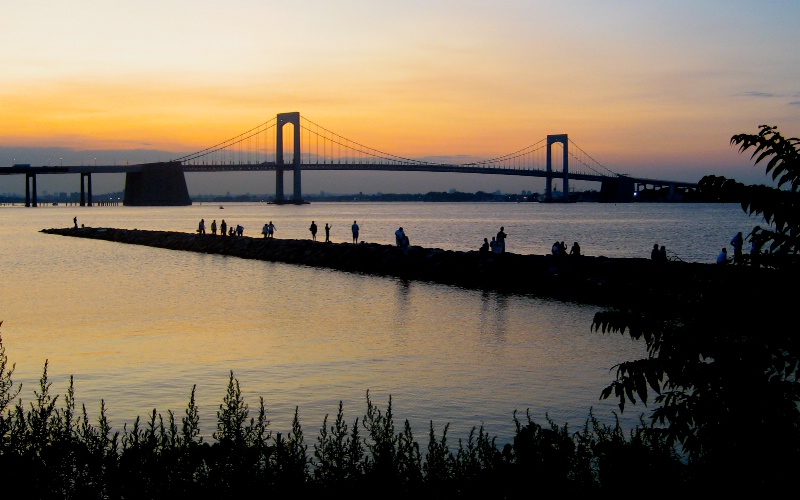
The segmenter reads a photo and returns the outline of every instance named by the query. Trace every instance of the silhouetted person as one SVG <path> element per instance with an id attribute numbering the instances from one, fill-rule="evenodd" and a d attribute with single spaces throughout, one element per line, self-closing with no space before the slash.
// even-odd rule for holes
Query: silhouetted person
<path id="1" fill-rule="evenodd" d="M 243 236 L 244 227 L 240 225 L 237 225 L 236 228 L 236 232 L 238 236 Z"/>
<path id="2" fill-rule="evenodd" d="M 658 261 L 662 263 L 666 263 L 668 261 L 667 254 L 666 250 L 664 245 L 662 245 L 659 250 L 658 253 Z"/>
<path id="3" fill-rule="evenodd" d="M 268 236 L 269 238 L 273 238 L 274 236 L 275 227 L 272 221 L 270 221 L 268 225 Z"/>
<path id="4" fill-rule="evenodd" d="M 490 250 L 491 248 L 492 253 L 500 253 L 499 245 L 498 244 L 496 240 L 496 237 L 492 237 L 491 242 L 489 242 Z"/>
<path id="5" fill-rule="evenodd" d="M 326 222 L 325 229 L 325 241 L 326 243 L 330 243 L 330 232 L 331 226 L 327 223 Z"/>
<path id="6" fill-rule="evenodd" d="M 231 237 L 233 237 L 235 234 L 235 230 L 233 226 L 232 225 L 229 229 L 229 231 L 228 235 Z"/>
<path id="7" fill-rule="evenodd" d="M 216 220 L 213 220 L 210 227 L 212 235 L 216 235 L 217 233 L 217 225 Z"/>
<path id="8" fill-rule="evenodd" d="M 659 248 L 658 244 L 654 244 L 650 255 L 651 261 L 656 262 L 660 261 L 659 260 Z"/>
<path id="9" fill-rule="evenodd" d="M 205 224 L 204 219 L 201 219 L 198 226 L 198 231 L 197 229 L 198 234 L 204 234 L 206 233 L 205 228 Z"/>
<path id="10" fill-rule="evenodd" d="M 560 257 L 562 254 L 562 249 L 561 245 L 559 241 L 555 241 L 552 246 L 551 248 L 551 252 L 554 257 Z"/>
<path id="11" fill-rule="evenodd" d="M 717 257 L 716 262 L 718 264 L 723 265 L 728 263 L 728 259 L 727 248 L 723 247 Z"/>
<path id="12" fill-rule="evenodd" d="M 481 245 L 481 247 L 478 251 L 478 256 L 482 259 L 480 260 L 485 260 L 489 255 L 489 239 L 484 237 L 483 241 L 483 245 Z"/>
<path id="13" fill-rule="evenodd" d="M 581 256 L 581 251 L 578 242 L 574 242 L 570 250 L 569 255 L 573 257 L 577 257 Z"/>
<path id="14" fill-rule="evenodd" d="M 401 247 L 402 247 L 404 243 L 405 235 L 402 227 L 399 227 L 399 229 L 395 231 L 396 241 L 396 246 Z"/>
<path id="15" fill-rule="evenodd" d="M 310 231 L 312 236 L 312 240 L 316 242 L 317 226 L 315 223 L 316 222 L 312 220 L 312 222 L 309 228 Z"/>
<path id="16" fill-rule="evenodd" d="M 74 225 L 74 229 L 78 229 L 77 217 L 74 217 L 73 220 Z"/>
<path id="17" fill-rule="evenodd" d="M 359 233 L 359 227 L 356 221 L 354 219 L 354 222 L 351 227 L 353 243 L 358 243 Z"/>
<path id="18" fill-rule="evenodd" d="M 761 249 L 764 243 L 764 238 L 757 232 L 760 230 L 760 226 L 756 226 L 753 230 L 748 236 L 751 242 L 750 251 L 750 257 L 751 265 L 758 267 L 760 266 Z"/>
<path id="19" fill-rule="evenodd" d="M 222 237 L 227 235 L 227 225 L 224 219 L 221 222 L 220 227 Z"/>
<path id="20" fill-rule="evenodd" d="M 742 232 L 738 232 L 732 239 L 730 242 L 733 248 L 734 253 L 733 262 L 735 264 L 741 264 L 742 260 L 742 251 L 744 240 Z"/>
<path id="21" fill-rule="evenodd" d="M 504 231 L 504 227 L 501 227 L 499 232 L 497 233 L 496 238 L 499 253 L 504 253 L 505 251 L 505 242 L 507 235 Z"/>
<path id="22" fill-rule="evenodd" d="M 267 238 L 269 233 L 269 225 L 266 223 L 265 223 L 262 229 L 262 233 L 264 238 Z"/>

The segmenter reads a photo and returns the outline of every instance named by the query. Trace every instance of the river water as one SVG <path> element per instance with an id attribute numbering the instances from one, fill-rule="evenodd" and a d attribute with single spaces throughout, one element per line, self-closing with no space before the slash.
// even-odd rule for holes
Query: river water
<path id="1" fill-rule="evenodd" d="M 271 220 L 276 226 L 275 238 L 308 238 L 310 220 L 315 220 L 324 239 L 324 224 L 330 224 L 333 243 L 349 241 L 352 221 L 358 221 L 363 242 L 394 243 L 394 230 L 403 225 L 412 245 L 470 251 L 504 226 L 509 253 L 547 254 L 554 240 L 578 241 L 586 255 L 647 258 L 654 242 L 667 247 L 671 259 L 710 263 L 738 230 L 746 233 L 757 223 L 734 204 L 315 203 L 298 207 L 240 203 L 236 204 L 198 204 L 188 207 L 0 207 L 0 317 L 2 338 L 24 401 L 31 402 L 46 359 L 53 393 L 66 393 L 70 374 L 75 376 L 76 398 L 96 421 L 102 399 L 112 424 L 117 430 L 156 409 L 164 416 L 169 408 L 180 418 L 196 384 L 202 434 L 209 437 L 216 427 L 216 412 L 224 396 L 230 372 L 239 380 L 245 400 L 254 410 L 263 396 L 273 431 L 288 432 L 297 406 L 308 444 L 313 443 L 326 414 L 335 415 L 340 400 L 349 423 L 365 414 L 367 393 L 384 410 L 390 398 L 397 424 L 409 419 L 417 440 L 426 444 L 429 421 L 438 433 L 450 422 L 449 440 L 466 439 L 472 426 L 482 426 L 502 444 L 513 436 L 513 410 L 543 424 L 547 414 L 559 425 L 582 426 L 591 408 L 603 422 L 614 422 L 615 402 L 598 400 L 600 392 L 613 378 L 612 365 L 644 355 L 644 346 L 620 335 L 602 335 L 589 329 L 597 307 L 304 267 L 40 234 L 41 228 L 70 227 L 74 216 L 85 226 L 193 232 L 201 218 L 245 226 L 245 236 L 260 237 L 260 226 Z M 638 404 L 621 415 L 623 426 L 630 427 L 647 408 Z"/>

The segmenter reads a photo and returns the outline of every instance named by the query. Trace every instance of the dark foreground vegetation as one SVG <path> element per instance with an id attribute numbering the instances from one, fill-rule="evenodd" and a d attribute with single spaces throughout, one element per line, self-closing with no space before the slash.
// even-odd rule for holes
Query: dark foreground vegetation
<path id="1" fill-rule="evenodd" d="M 600 393 L 601 398 L 616 397 L 622 412 L 637 403 L 651 404 L 650 415 L 630 432 L 598 422 L 590 412 L 583 427 L 574 430 L 547 420 L 544 425 L 512 415 L 518 427 L 511 443 L 499 443 L 480 428 L 452 443 L 445 427 L 438 433 L 431 423 L 426 442 L 418 443 L 408 423 L 395 424 L 390 400 L 382 411 L 367 396 L 364 416 L 346 423 L 341 405 L 334 419 L 326 419 L 314 437 L 306 440 L 296 411 L 291 431 L 284 433 L 271 431 L 263 398 L 254 412 L 242 399 L 237 378 L 231 373 L 211 441 L 203 440 L 193 391 L 183 415 L 156 412 L 117 433 L 112 430 L 101 401 L 99 419 L 89 419 L 85 407 L 77 411 L 72 383 L 62 399 L 51 394 L 46 365 L 33 402 L 22 403 L 0 341 L 0 470 L 4 477 L 3 494 L 17 493 L 27 498 L 156 498 L 260 496 L 359 496 L 441 498 L 504 498 L 553 494 L 642 495 L 664 497 L 679 494 L 754 495 L 761 497 L 794 489 L 800 458 L 800 343 L 794 323 L 798 294 L 795 280 L 789 278 L 779 286 L 743 286 L 735 281 L 707 280 L 688 284 L 685 293 L 654 300 L 650 294 L 631 295 L 626 303 L 596 314 L 592 327 L 596 332 L 626 334 L 647 344 L 647 357 L 619 363 L 614 381 Z M 763 216 L 767 227 L 757 226 L 750 235 L 772 251 L 794 256 L 800 248 L 800 140 L 782 138 L 773 127 L 762 127 L 759 134 L 733 136 L 743 152 L 753 147 L 756 163 L 769 158 L 767 170 L 778 182 L 778 189 L 744 185 L 719 177 L 704 178 L 705 188 L 726 194 L 734 190 L 746 212 Z"/>
<path id="2" fill-rule="evenodd" d="M 500 445 L 480 427 L 453 444 L 445 426 L 438 434 L 432 423 L 423 442 L 418 441 L 408 423 L 395 423 L 390 399 L 385 410 L 378 409 L 367 394 L 365 415 L 346 423 L 341 403 L 336 416 L 325 420 L 315 436 L 306 437 L 296 412 L 290 433 L 272 432 L 263 397 L 253 412 L 242 399 L 238 380 L 231 374 L 228 388 L 217 413 L 216 429 L 210 442 L 203 439 L 193 390 L 183 415 L 153 413 L 118 432 L 112 431 L 101 402 L 99 419 L 89 418 L 86 408 L 76 409 L 73 384 L 62 398 L 51 394 L 46 366 L 33 402 L 12 404 L 16 395 L 4 351 L 0 350 L 2 370 L 0 433 L 0 470 L 6 478 L 27 478 L 23 481 L 4 481 L 4 493 L 15 491 L 27 498 L 186 498 L 190 495 L 226 498 L 248 494 L 264 496 L 354 493 L 384 497 L 507 498 L 521 491 L 558 491 L 564 493 L 614 491 L 626 485 L 644 486 L 651 475 L 669 474 L 662 487 L 676 491 L 689 485 L 689 469 L 659 435 L 651 433 L 644 424 L 626 435 L 619 426 L 601 425 L 590 413 L 584 426 L 576 431 L 549 421 L 544 426 L 513 415 L 518 429 L 512 443 Z"/>

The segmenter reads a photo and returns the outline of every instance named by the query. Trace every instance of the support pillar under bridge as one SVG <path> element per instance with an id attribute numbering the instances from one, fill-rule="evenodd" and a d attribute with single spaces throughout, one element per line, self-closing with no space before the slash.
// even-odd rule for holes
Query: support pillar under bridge
<path id="1" fill-rule="evenodd" d="M 552 144 L 561 142 L 563 151 L 563 184 L 562 191 L 566 202 L 569 193 L 568 160 L 568 134 L 556 134 L 547 136 L 546 176 L 545 201 L 549 202 L 553 202 L 552 189 L 552 181 L 553 177 L 552 168 Z"/>
<path id="2" fill-rule="evenodd" d="M 92 206 L 93 203 L 92 198 L 92 194 L 91 173 L 80 173 L 80 206 L 87 206 L 86 192 L 88 187 L 88 206 Z M 86 179 L 86 189 L 85 186 L 84 179 Z"/>
<path id="3" fill-rule="evenodd" d="M 288 203 L 300 204 L 304 203 L 302 198 L 301 179 L 301 141 L 300 118 L 299 112 L 292 112 L 290 113 L 281 113 L 277 115 L 276 140 L 276 186 L 275 203 L 279 204 Z M 293 200 L 286 202 L 284 195 L 284 189 L 283 174 L 285 170 L 285 165 L 283 143 L 283 127 L 288 124 L 293 124 L 293 158 L 292 162 L 293 178 Z"/>
<path id="4" fill-rule="evenodd" d="M 38 207 L 37 196 L 36 175 L 32 174 L 26 173 L 25 206 L 28 207 Z"/>

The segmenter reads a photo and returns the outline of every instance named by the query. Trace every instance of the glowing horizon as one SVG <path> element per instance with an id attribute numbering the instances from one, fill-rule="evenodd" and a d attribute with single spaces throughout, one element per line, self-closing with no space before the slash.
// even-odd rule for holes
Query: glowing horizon
<path id="1" fill-rule="evenodd" d="M 662 4 L 621 1 L 541 2 L 403 2 L 319 2 L 292 4 L 233 0 L 224 6 L 183 2 L 125 1 L 109 4 L 92 0 L 77 0 L 67 5 L 45 0 L 8 5 L 0 22 L 0 62 L 0 110 L 0 148 L 71 148 L 77 150 L 150 150 L 180 153 L 200 150 L 273 118 L 277 113 L 295 111 L 338 134 L 374 148 L 405 157 L 450 156 L 496 157 L 529 145 L 550 134 L 566 133 L 601 163 L 640 169 L 636 174 L 658 176 L 670 169 L 699 173 L 705 168 L 731 168 L 731 176 L 752 171 L 749 161 L 728 144 L 731 134 L 756 131 L 761 123 L 777 125 L 785 135 L 800 136 L 800 36 L 795 26 L 800 4 L 781 0 L 762 5 L 678 1 Z M 0 156 L 0 167 L 11 161 Z"/>

